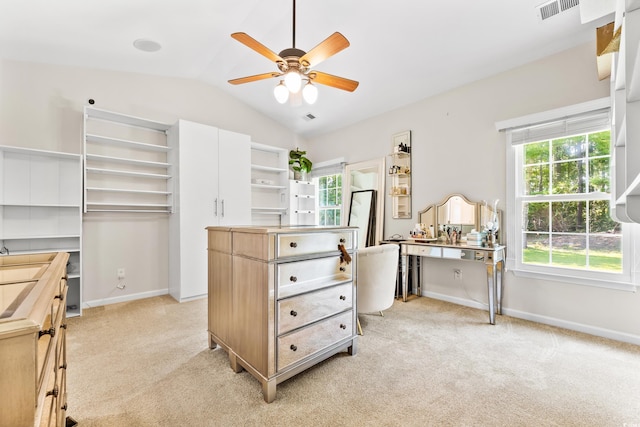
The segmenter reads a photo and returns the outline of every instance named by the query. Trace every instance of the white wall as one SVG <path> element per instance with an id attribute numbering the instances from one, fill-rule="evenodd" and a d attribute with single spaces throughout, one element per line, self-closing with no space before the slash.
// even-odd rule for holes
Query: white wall
<path id="1" fill-rule="evenodd" d="M 389 198 L 386 204 L 385 237 L 398 232 L 406 236 L 417 220 L 417 212 L 430 204 L 440 201 L 449 193 L 461 193 L 474 201 L 500 199 L 499 207 L 505 209 L 505 135 L 495 131 L 495 122 L 609 96 L 609 80 L 598 82 L 595 58 L 595 46 L 590 43 L 513 70 L 456 89 L 309 141 L 309 156 L 316 162 L 340 156 L 350 163 L 388 155 L 391 150 L 391 135 L 408 129 L 412 131 L 413 217 L 409 220 L 391 219 Z M 640 343 L 640 294 L 564 283 L 519 278 L 508 272 L 504 299 L 505 313 L 633 342 Z M 424 293 L 478 307 L 487 302 L 484 267 L 474 263 L 439 260 L 425 260 Z M 463 281 L 453 281 L 453 268 L 462 268 Z"/>
<path id="2" fill-rule="evenodd" d="M 295 135 L 280 125 L 213 87 L 195 81 L 137 74 L 9 61 L 2 61 L 0 71 L 0 144 L 12 146 L 76 153 L 82 153 L 82 110 L 90 97 L 96 101 L 95 107 L 173 124 L 179 118 L 199 122 L 251 135 L 253 141 L 284 147 L 292 147 L 299 142 Z M 83 300 L 95 305 L 138 297 L 166 293 L 168 288 L 168 218 L 166 214 L 110 214 L 92 213 L 84 216 Z M 116 269 L 124 266 L 126 273 L 125 290 L 116 289 L 117 278 Z"/>

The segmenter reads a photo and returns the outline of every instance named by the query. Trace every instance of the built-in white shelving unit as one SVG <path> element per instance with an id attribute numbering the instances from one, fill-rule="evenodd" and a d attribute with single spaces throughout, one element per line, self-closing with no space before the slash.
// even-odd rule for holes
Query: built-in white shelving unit
<path id="1" fill-rule="evenodd" d="M 392 212 L 393 218 L 402 219 L 412 218 L 412 203 L 411 154 L 411 137 L 410 130 L 393 135 L 392 153 L 390 154 L 391 160 L 391 165 L 389 171 L 389 176 L 391 181 L 390 196 L 392 199 Z"/>
<path id="2" fill-rule="evenodd" d="M 81 155 L 4 146 L 0 146 L 0 251 L 6 255 L 29 254 L 43 252 L 68 252 L 70 256 L 67 269 L 69 289 L 66 302 L 68 316 L 81 315 L 82 289 L 81 281 L 82 269 L 81 241 L 82 237 L 82 166 Z"/>
<path id="3" fill-rule="evenodd" d="M 624 8 L 616 11 L 616 22 L 620 22 L 622 26 L 620 49 L 614 57 L 611 81 L 612 113 L 611 163 L 612 177 L 612 216 L 622 222 L 640 222 L 640 153 L 640 85 L 640 0 L 627 0 L 618 3 Z"/>
<path id="4" fill-rule="evenodd" d="M 274 225 L 287 224 L 289 215 L 288 208 L 288 178 L 289 174 L 288 161 L 288 150 L 282 148 L 251 142 L 251 183 L 252 193 L 251 197 L 252 209 L 252 225 Z"/>
<path id="5" fill-rule="evenodd" d="M 168 124 L 85 106 L 84 120 L 84 212 L 151 212 L 170 213 L 173 209 L 171 166 L 168 160 L 169 147 L 167 143 L 166 133 L 171 126 Z"/>
<path id="6" fill-rule="evenodd" d="M 289 189 L 290 187 L 290 225 L 314 225 L 318 224 L 318 201 L 316 197 L 316 189 L 314 183 L 311 181 L 290 180 Z"/>

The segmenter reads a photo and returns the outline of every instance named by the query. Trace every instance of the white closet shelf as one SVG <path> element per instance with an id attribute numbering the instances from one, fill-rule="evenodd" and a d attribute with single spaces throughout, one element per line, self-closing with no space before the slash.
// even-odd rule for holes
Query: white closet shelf
<path id="1" fill-rule="evenodd" d="M 636 102 L 640 101 L 640 74 L 636 72 L 631 76 L 627 85 L 628 89 L 627 96 L 627 102 Z M 636 70 L 640 70 L 640 43 L 636 49 L 633 69 Z"/>
<path id="2" fill-rule="evenodd" d="M 90 107 L 85 107 L 85 110 L 88 117 L 95 119 L 99 119 L 134 126 L 146 128 L 163 132 L 167 131 L 172 126 L 168 124 L 137 117 L 108 111 Z"/>
<path id="3" fill-rule="evenodd" d="M 168 204 L 141 203 L 125 203 L 103 202 L 92 202 L 88 201 L 87 204 L 88 207 L 94 206 L 103 207 L 109 207 L 107 206 L 115 207 L 131 207 L 152 208 L 169 208 L 172 206 Z"/>
<path id="4" fill-rule="evenodd" d="M 315 199 L 315 195 L 308 195 L 300 194 L 296 194 L 292 196 L 294 197 L 304 199 Z"/>
<path id="5" fill-rule="evenodd" d="M 151 144 L 128 140 L 103 136 L 92 134 L 86 134 L 85 137 L 87 142 L 92 142 L 104 144 L 109 144 L 125 146 L 139 149 L 148 151 L 167 152 L 170 150 L 170 147 L 162 145 Z"/>
<path id="6" fill-rule="evenodd" d="M 253 183 L 251 185 L 252 188 L 269 189 L 277 190 L 278 189 L 286 189 L 287 187 L 283 185 L 262 184 L 257 184 Z"/>
<path id="7" fill-rule="evenodd" d="M 157 162 L 141 160 L 126 158 L 107 156 L 94 154 L 86 154 L 86 159 L 88 160 L 108 162 L 143 166 L 161 168 L 167 168 L 171 165 L 166 162 Z"/>
<path id="8" fill-rule="evenodd" d="M 160 174 L 155 174 L 138 172 L 118 170 L 110 169 L 96 168 L 86 167 L 85 169 L 87 173 L 106 174 L 134 177 L 142 178 L 159 179 L 169 179 L 172 177 L 170 175 Z"/>
<path id="9" fill-rule="evenodd" d="M 45 252 L 61 252 L 59 251 L 68 252 L 80 252 L 80 248 L 67 248 L 63 249 L 47 249 L 25 250 L 21 250 L 11 251 L 9 255 L 24 255 L 37 254 Z M 67 276 L 70 278 L 80 278 L 81 276 L 77 274 Z"/>
<path id="10" fill-rule="evenodd" d="M 66 158 L 75 159 L 80 156 L 77 154 L 66 153 L 35 149 L 7 146 L 1 146 L 1 150 L 5 152 L 22 154 L 33 155 L 43 155 L 48 157 L 57 158 Z"/>
<path id="11" fill-rule="evenodd" d="M 76 239 L 80 238 L 80 235 L 74 234 L 53 234 L 51 235 L 33 235 L 27 236 L 23 235 L 17 236 L 0 236 L 0 240 L 22 240 L 43 239 L 59 239 L 72 238 Z M 42 252 L 42 250 L 39 251 Z"/>
<path id="12" fill-rule="evenodd" d="M 129 189 L 112 188 L 94 187 L 86 187 L 86 190 L 90 191 L 103 192 L 114 192 L 136 194 L 161 195 L 169 196 L 173 193 L 169 191 L 143 190 Z"/>
<path id="13" fill-rule="evenodd" d="M 252 212 L 254 213 L 258 213 L 271 214 L 269 213 L 277 214 L 281 214 L 286 213 L 287 209 L 286 208 L 274 207 L 252 207 Z"/>
<path id="14" fill-rule="evenodd" d="M 253 164 L 251 166 L 252 170 L 259 171 L 278 173 L 288 172 L 288 169 L 284 168 L 275 167 L 263 165 Z"/>
<path id="15" fill-rule="evenodd" d="M 316 212 L 312 210 L 311 210 L 295 210 L 294 213 L 299 214 L 312 214 Z"/>
<path id="16" fill-rule="evenodd" d="M 73 208 L 77 209 L 82 205 L 78 204 L 68 204 L 46 203 L 40 203 L 36 202 L 32 203 L 21 203 L 9 202 L 7 203 L 0 203 L 0 207 L 23 207 L 46 208 L 67 208 L 71 209 Z"/>

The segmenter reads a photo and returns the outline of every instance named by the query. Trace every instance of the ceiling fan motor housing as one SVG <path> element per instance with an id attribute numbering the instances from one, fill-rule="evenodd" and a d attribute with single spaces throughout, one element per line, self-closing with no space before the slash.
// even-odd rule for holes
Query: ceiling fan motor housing
<path id="1" fill-rule="evenodd" d="M 281 51 L 279 55 L 285 62 L 278 62 L 277 64 L 280 71 L 285 72 L 291 69 L 297 69 L 299 72 L 304 73 L 307 71 L 309 64 L 302 64 L 299 59 L 307 53 L 305 51 L 295 48 L 289 48 Z"/>

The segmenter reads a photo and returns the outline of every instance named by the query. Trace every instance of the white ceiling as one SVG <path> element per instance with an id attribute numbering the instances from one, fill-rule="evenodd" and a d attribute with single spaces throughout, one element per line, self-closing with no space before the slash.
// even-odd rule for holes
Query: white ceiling
<path id="1" fill-rule="evenodd" d="M 315 105 L 279 105 L 273 97 L 274 78 L 233 87 L 228 79 L 275 71 L 275 64 L 230 37 L 232 32 L 245 32 L 275 52 L 292 47 L 292 0 L 0 0 L 0 56 L 12 59 L 154 74 L 200 80 L 223 90 L 303 136 L 311 136 L 336 129 L 462 85 L 595 39 L 595 28 L 611 21 L 612 15 L 581 25 L 579 6 L 543 21 L 539 18 L 537 7 L 546 0 L 438 0 L 301 0 L 297 1 L 296 48 L 308 51 L 335 31 L 341 32 L 352 45 L 318 65 L 317 70 L 359 81 L 359 87 L 352 93 L 319 85 L 319 99 Z M 154 53 L 138 51 L 131 44 L 140 37 L 158 41 L 164 48 Z M 309 112 L 318 118 L 311 121 L 302 118 Z M 602 0 L 582 0 L 586 3 Z"/>

